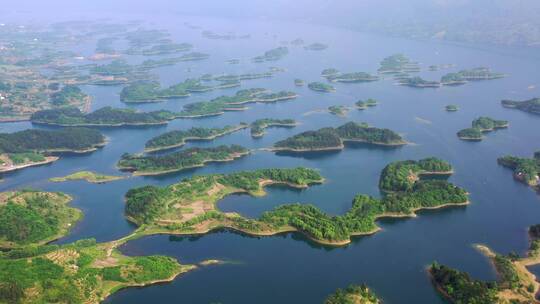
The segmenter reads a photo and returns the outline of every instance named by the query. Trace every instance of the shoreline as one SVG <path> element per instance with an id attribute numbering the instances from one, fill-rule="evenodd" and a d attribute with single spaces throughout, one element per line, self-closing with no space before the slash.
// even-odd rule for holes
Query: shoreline
<path id="1" fill-rule="evenodd" d="M 38 162 L 33 162 L 20 165 L 11 166 L 11 167 L 5 169 L 0 167 L 0 173 L 4 173 L 11 172 L 34 166 L 39 166 L 49 164 L 54 162 L 60 159 L 60 157 L 54 156 L 46 156 L 44 161 Z"/>

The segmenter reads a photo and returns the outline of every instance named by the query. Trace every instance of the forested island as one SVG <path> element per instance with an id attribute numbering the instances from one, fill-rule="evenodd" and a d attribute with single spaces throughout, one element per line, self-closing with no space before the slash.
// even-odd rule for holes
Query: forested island
<path id="1" fill-rule="evenodd" d="M 540 115 L 540 98 L 533 98 L 528 100 L 522 101 L 506 100 L 502 100 L 501 103 L 504 107 L 509 108 L 513 108 L 529 113 L 537 115 Z"/>
<path id="2" fill-rule="evenodd" d="M 222 128 L 211 128 L 193 127 L 187 130 L 176 130 L 167 132 L 152 138 L 145 143 L 145 152 L 155 152 L 184 146 L 187 141 L 193 141 L 210 140 L 247 128 L 248 124 L 240 124 L 235 126 L 226 126 Z"/>
<path id="3" fill-rule="evenodd" d="M 282 91 L 275 93 L 268 92 L 268 90 L 261 88 L 253 88 L 251 89 L 241 90 L 232 96 L 221 96 L 208 101 L 186 104 L 183 109 L 177 116 L 181 118 L 193 118 L 211 116 L 221 115 L 228 111 L 241 111 L 246 110 L 245 104 L 261 102 L 262 103 L 270 103 L 294 99 L 298 96 L 296 93 L 289 91 Z"/>
<path id="4" fill-rule="evenodd" d="M 400 191 L 411 191 L 415 185 L 415 182 L 424 178 L 432 176 L 449 176 L 453 174 L 452 166 L 446 161 L 435 158 L 426 158 L 417 161 L 411 160 L 394 162 L 386 166 L 382 171 L 379 182 L 379 189 L 385 192 Z"/>
<path id="5" fill-rule="evenodd" d="M 59 192 L 43 192 L 31 190 L 21 190 L 12 192 L 4 192 L 0 193 L 0 248 L 7 249 L 17 248 L 33 244 L 33 245 L 44 244 L 65 236 L 76 222 L 82 218 L 82 212 L 78 209 L 67 206 L 72 199 L 71 197 Z"/>
<path id="6" fill-rule="evenodd" d="M 414 184 L 408 192 L 395 189 L 379 200 L 366 195 L 357 195 L 352 202 L 352 208 L 343 215 L 331 216 L 324 213 L 314 206 L 307 204 L 295 204 L 283 205 L 263 214 L 257 219 L 248 219 L 233 213 L 221 213 L 216 206 L 217 202 L 225 196 L 235 193 L 247 193 L 253 195 L 264 195 L 263 187 L 272 184 L 284 184 L 294 187 L 306 187 L 311 184 L 323 182 L 323 178 L 317 171 L 303 168 L 293 169 L 265 169 L 248 172 L 239 172 L 226 175 L 218 174 L 193 177 L 163 188 L 147 186 L 130 190 L 126 195 L 126 214 L 128 218 L 141 227 L 134 233 L 135 237 L 158 233 L 183 234 L 205 233 L 213 229 L 227 227 L 254 235 L 269 235 L 290 231 L 298 231 L 316 242 L 327 245 L 340 246 L 350 243 L 350 236 L 372 234 L 379 230 L 375 221 L 382 217 L 401 217 L 414 216 L 414 212 L 418 210 L 464 205 L 469 202 L 465 191 L 443 180 L 426 180 L 410 181 Z"/>
<path id="7" fill-rule="evenodd" d="M 358 100 L 355 104 L 356 108 L 360 110 L 364 110 L 368 108 L 369 107 L 373 107 L 377 105 L 378 105 L 379 102 L 375 99 L 370 98 L 366 100 Z"/>
<path id="8" fill-rule="evenodd" d="M 251 61 L 259 63 L 261 62 L 270 61 L 275 61 L 280 59 L 287 55 L 289 51 L 287 47 L 279 47 L 267 51 L 262 55 L 254 57 Z"/>
<path id="9" fill-rule="evenodd" d="M 459 110 L 459 107 L 456 105 L 452 105 L 454 104 L 445 106 L 445 110 L 448 112 L 455 112 Z"/>
<path id="10" fill-rule="evenodd" d="M 341 116 L 343 117 L 347 115 L 350 109 L 348 107 L 341 105 L 335 105 L 328 107 L 329 114 L 330 113 L 334 115 Z"/>
<path id="11" fill-rule="evenodd" d="M 499 129 L 508 128 L 509 124 L 508 121 L 502 120 L 496 120 L 489 117 L 480 117 L 472 121 L 472 127 L 461 130 L 457 134 L 458 137 L 463 140 L 474 141 L 482 141 L 484 133 L 493 131 Z"/>
<path id="12" fill-rule="evenodd" d="M 420 70 L 419 64 L 410 60 L 409 58 L 402 54 L 394 54 L 383 59 L 380 64 L 378 71 L 381 74 L 389 74 L 406 73 L 419 72 Z"/>
<path id="13" fill-rule="evenodd" d="M 326 68 L 321 72 L 321 76 L 325 78 L 326 78 L 338 75 L 340 72 L 340 71 L 334 68 Z"/>
<path id="14" fill-rule="evenodd" d="M 335 82 L 351 83 L 362 82 L 370 82 L 379 80 L 379 77 L 370 74 L 365 72 L 340 73 L 339 72 L 334 74 L 324 76 L 330 81 Z"/>
<path id="15" fill-rule="evenodd" d="M 305 84 L 304 80 L 300 79 L 295 79 L 294 82 L 295 86 L 304 86 Z"/>
<path id="16" fill-rule="evenodd" d="M 371 127 L 366 124 L 360 124 L 353 122 L 349 122 L 339 127 L 335 128 L 326 127 L 315 131 L 307 131 L 278 142 L 271 148 L 272 151 L 303 152 L 334 150 L 340 150 L 344 148 L 344 142 L 358 142 L 384 146 L 399 146 L 407 144 L 400 135 L 391 130 Z"/>
<path id="17" fill-rule="evenodd" d="M 59 156 L 50 155 L 54 153 L 84 153 L 91 152 L 105 145 L 105 138 L 99 131 L 85 128 L 67 128 L 60 130 L 45 130 L 31 129 L 10 133 L 0 133 L 0 172 L 5 172 L 48 163 L 58 160 Z"/>
<path id="18" fill-rule="evenodd" d="M 66 126 L 102 126 L 111 127 L 132 126 L 155 125 L 160 125 L 167 124 L 169 120 L 173 119 L 177 116 L 172 112 L 163 110 L 148 112 L 139 112 L 132 109 L 124 109 L 108 107 L 103 107 L 93 112 L 86 114 L 75 108 L 67 108 L 38 111 L 31 116 L 32 123 L 49 125 Z"/>
<path id="19" fill-rule="evenodd" d="M 217 80 L 220 82 L 216 85 L 207 85 L 202 83 L 201 79 L 187 79 L 180 83 L 170 86 L 166 88 L 162 88 L 158 82 L 138 82 L 127 86 L 123 88 L 120 94 L 121 101 L 128 103 L 135 103 L 158 102 L 164 100 L 189 97 L 191 93 L 197 93 L 211 91 L 217 89 L 228 88 L 240 86 L 240 83 L 238 79 L 228 79 L 224 78 Z M 205 81 L 216 80 L 216 77 L 211 79 Z"/>
<path id="20" fill-rule="evenodd" d="M 524 158 L 512 156 L 507 156 L 501 157 L 497 159 L 498 164 L 508 168 L 512 169 L 514 173 L 514 178 L 532 187 L 536 190 L 540 192 L 540 150 L 534 153 L 533 158 Z"/>
<path id="21" fill-rule="evenodd" d="M 447 73 L 441 77 L 441 85 L 447 85 L 452 86 L 465 84 L 470 81 L 490 80 L 503 78 L 505 75 L 501 73 L 497 73 L 493 72 L 488 68 L 484 67 L 480 67 L 467 70 L 462 70 L 458 72 L 454 73 Z"/>
<path id="22" fill-rule="evenodd" d="M 441 87 L 441 83 L 437 81 L 429 81 L 417 76 L 415 77 L 403 78 L 397 83 L 400 85 L 418 88 L 437 88 Z"/>
<path id="23" fill-rule="evenodd" d="M 497 281 L 483 281 L 474 279 L 467 273 L 456 270 L 444 265 L 441 265 L 435 262 L 428 269 L 433 283 L 439 293 L 453 303 L 468 303 L 495 304 L 518 303 L 539 303 L 536 296 L 539 289 L 539 285 L 534 274 L 527 267 L 539 264 L 540 260 L 539 224 L 529 227 L 529 234 L 531 241 L 529 249 L 526 257 L 521 257 L 515 253 L 511 253 L 507 255 L 497 254 L 487 247 L 483 245 L 474 246 L 482 253 L 489 258 L 497 274 Z"/>
<path id="24" fill-rule="evenodd" d="M 255 138 L 259 138 L 264 136 L 266 129 L 270 127 L 278 127 L 291 128 L 297 125 L 296 121 L 292 119 L 277 119 L 266 118 L 262 119 L 259 119 L 250 124 L 250 128 L 251 136 Z"/>
<path id="25" fill-rule="evenodd" d="M 332 294 L 326 298 L 324 304 L 378 304 L 382 302 L 375 293 L 370 290 L 366 285 L 356 285 L 351 284 L 347 288 L 343 289 L 338 289 Z"/>
<path id="26" fill-rule="evenodd" d="M 308 88 L 315 91 L 322 92 L 334 92 L 336 91 L 334 87 L 331 85 L 320 82 L 312 82 L 308 84 Z"/>
<path id="27" fill-rule="evenodd" d="M 100 184 L 118 180 L 125 178 L 124 176 L 115 176 L 99 174 L 91 171 L 79 171 L 74 173 L 73 173 L 66 176 L 50 178 L 49 181 L 54 182 L 64 182 L 69 181 L 84 180 L 90 183 Z"/>
<path id="28" fill-rule="evenodd" d="M 134 175 L 160 175 L 184 170 L 194 168 L 201 167 L 210 162 L 226 162 L 234 160 L 250 153 L 248 149 L 238 145 L 222 145 L 214 148 L 193 148 L 158 156 L 144 155 L 124 154 L 116 166 L 121 170 L 133 172 Z"/>

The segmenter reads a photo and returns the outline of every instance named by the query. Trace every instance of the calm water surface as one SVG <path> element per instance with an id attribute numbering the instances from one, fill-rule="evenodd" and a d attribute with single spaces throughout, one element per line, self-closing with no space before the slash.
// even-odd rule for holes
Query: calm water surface
<path id="1" fill-rule="evenodd" d="M 164 86 L 206 73 L 259 73 L 274 65 L 288 70 L 269 79 L 243 81 L 242 88 L 263 87 L 275 90 L 293 90 L 300 95 L 299 99 L 282 103 L 249 105 L 249 110 L 205 119 L 172 121 L 168 126 L 146 128 L 102 129 L 111 142 L 107 146 L 92 154 L 65 157 L 51 165 L 29 169 L 6 175 L 0 186 L 1 191 L 24 187 L 67 192 L 75 197 L 73 205 L 83 210 L 86 216 L 60 244 L 92 236 L 99 241 L 109 241 L 128 234 L 136 228 L 123 218 L 124 193 L 131 188 L 148 184 L 164 186 L 195 174 L 224 173 L 260 168 L 305 166 L 319 169 L 328 182 L 305 190 L 293 190 L 282 187 L 268 187 L 268 196 L 256 198 L 245 195 L 231 195 L 218 204 L 220 209 L 254 217 L 281 204 L 294 202 L 311 203 L 332 214 L 340 214 L 347 211 L 355 194 L 362 193 L 380 197 L 377 185 L 380 172 L 388 162 L 434 156 L 450 161 L 457 172 L 449 180 L 470 191 L 472 204 L 465 208 L 422 212 L 416 219 L 381 221 L 382 231 L 372 236 L 356 238 L 348 247 L 332 249 L 318 246 L 295 234 L 261 238 L 253 238 L 225 231 L 198 237 L 149 236 L 126 244 L 120 249 L 128 255 L 164 254 L 176 257 L 183 263 L 196 263 L 206 259 L 218 259 L 229 261 L 224 265 L 205 267 L 182 276 L 168 284 L 122 290 L 108 298 L 106 303 L 216 303 L 321 303 L 328 294 L 351 283 L 367 283 L 388 303 L 443 303 L 432 287 L 424 269 L 434 260 L 468 272 L 478 279 L 494 279 L 495 275 L 488 261 L 471 246 L 476 243 L 484 243 L 501 253 L 512 251 L 523 253 L 528 246 L 526 232 L 527 226 L 540 222 L 540 198 L 527 187 L 514 181 L 510 171 L 497 165 L 496 158 L 506 154 L 529 156 L 540 148 L 539 117 L 501 107 L 500 99 L 525 99 L 539 95 L 540 79 L 540 61 L 534 51 L 469 47 L 378 37 L 330 27 L 261 21 L 235 21 L 181 17 L 169 18 L 163 17 L 150 26 L 169 29 L 176 41 L 193 43 L 198 51 L 210 53 L 211 59 L 156 69 Z M 366 146 L 351 146 L 340 152 L 305 156 L 280 156 L 261 151 L 231 163 L 213 164 L 200 169 L 158 177 L 134 177 L 106 184 L 96 185 L 82 182 L 49 183 L 47 179 L 81 170 L 92 170 L 107 174 L 120 174 L 114 166 L 124 152 L 141 152 L 147 139 L 167 131 L 197 126 L 214 127 L 266 118 L 296 118 L 302 125 L 292 129 L 270 129 L 262 139 L 252 139 L 247 129 L 210 142 L 190 143 L 185 147 L 238 143 L 252 149 L 267 147 L 279 140 L 303 131 L 329 126 L 338 126 L 350 120 L 395 130 L 413 144 L 397 149 L 383 149 Z M 295 87 L 292 80 L 319 81 L 321 69 L 333 67 L 345 72 L 362 71 L 375 73 L 381 59 L 395 53 L 403 53 L 422 64 L 425 70 L 432 64 L 456 64 L 455 68 L 433 72 L 423 71 L 419 75 L 427 79 L 439 79 L 441 75 L 451 71 L 488 65 L 495 71 L 509 74 L 508 78 L 437 89 L 418 89 L 396 86 L 391 78 L 368 84 L 335 84 L 338 92 L 327 94 L 314 92 L 304 87 Z M 454 134 L 480 115 L 510 120 L 510 129 L 489 133 L 482 143 L 461 142 Z M 251 63 L 249 59 L 298 36 L 306 41 L 327 43 L 330 47 L 324 51 L 307 51 L 300 47 L 289 46 L 290 53 L 280 61 L 258 64 Z M 168 109 L 178 111 L 186 103 L 205 100 L 224 94 L 235 94 L 236 88 L 193 95 L 189 98 L 131 107 L 142 110 Z M 86 86 L 85 90 L 94 96 L 93 110 L 107 105 L 125 107 L 119 100 L 120 87 L 102 87 Z M 357 99 L 376 98 L 382 102 L 377 107 L 362 111 L 352 110 L 346 119 L 318 111 L 332 105 L 352 106 Z M 251 39 L 226 41 L 203 39 L 199 31 L 183 27 L 185 20 L 221 34 L 228 31 L 251 34 Z M 0 124 L 0 132 L 10 132 L 33 127 L 29 122 Z M 459 105 L 460 112 L 446 113 L 444 106 L 451 103 Z M 225 60 L 239 58 L 240 65 L 228 65 Z M 144 58 L 134 56 L 129 61 L 138 62 Z M 91 47 L 83 50 L 87 55 L 93 52 Z"/>

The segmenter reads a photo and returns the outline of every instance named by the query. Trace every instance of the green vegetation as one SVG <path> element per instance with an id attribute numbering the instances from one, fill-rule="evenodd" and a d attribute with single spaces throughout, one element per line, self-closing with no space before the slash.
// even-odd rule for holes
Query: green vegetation
<path id="1" fill-rule="evenodd" d="M 241 146 L 235 145 L 227 146 L 224 145 L 213 148 L 192 148 L 160 156 L 145 156 L 128 154 L 124 154 L 117 165 L 120 170 L 133 171 L 135 175 L 156 175 L 170 173 L 203 166 L 209 162 L 218 162 L 231 161 L 242 156 L 249 154 L 249 150 Z"/>
<path id="2" fill-rule="evenodd" d="M 210 140 L 248 127 L 248 124 L 242 124 L 235 126 L 226 126 L 222 128 L 209 128 L 193 127 L 187 130 L 178 130 L 166 132 L 147 141 L 145 145 L 145 152 L 151 152 L 169 149 L 183 146 L 188 141 Z"/>
<path id="3" fill-rule="evenodd" d="M 133 286 L 139 286 L 172 280 L 176 275 L 194 269 L 194 265 L 181 265 L 173 258 L 162 256 L 152 256 L 132 257 L 124 256 L 116 248 L 117 242 L 98 244 L 92 238 L 65 245 L 53 245 L 31 246 L 18 250 L 13 250 L 0 255 L 0 302 L 5 303 L 98 303 L 112 293 L 122 288 Z"/>
<path id="4" fill-rule="evenodd" d="M 396 133 L 388 129 L 382 129 L 370 127 L 366 124 L 361 124 L 350 122 L 336 128 L 323 128 L 316 131 L 307 131 L 278 142 L 273 147 L 273 151 L 282 151 L 301 152 L 325 150 L 340 150 L 344 148 L 344 142 L 362 142 L 376 145 L 393 146 L 399 146 L 407 143 Z"/>
<path id="5" fill-rule="evenodd" d="M 462 70 L 456 73 L 450 73 L 446 74 L 441 77 L 441 85 L 460 85 L 465 84 L 469 81 L 489 80 L 502 78 L 506 76 L 504 74 L 491 72 L 489 68 L 481 67 L 468 70 Z"/>
<path id="6" fill-rule="evenodd" d="M 269 93 L 266 89 L 258 88 L 253 88 L 251 89 L 241 90 L 232 96 L 222 96 L 212 99 L 211 101 L 192 103 L 185 105 L 183 110 L 179 113 L 179 117 L 187 118 L 194 117 L 199 117 L 220 115 L 227 111 L 234 111 L 245 110 L 244 104 L 260 102 L 265 103 L 275 102 L 293 99 L 297 97 L 296 93 L 288 91 L 281 91 L 277 93 Z"/>
<path id="7" fill-rule="evenodd" d="M 304 47 L 304 49 L 309 50 L 319 51 L 324 50 L 328 48 L 328 45 L 321 43 L 316 42 L 308 45 Z"/>
<path id="8" fill-rule="evenodd" d="M 416 76 L 417 77 L 404 78 L 399 81 L 399 84 L 402 85 L 411 87 L 422 88 L 437 88 L 441 86 L 441 83 L 436 81 L 428 81 L 423 79 L 423 78 Z"/>
<path id="9" fill-rule="evenodd" d="M 467 128 L 459 131 L 458 131 L 457 135 L 460 139 L 464 140 L 477 141 L 481 141 L 483 138 L 483 132 L 476 128 Z"/>
<path id="10" fill-rule="evenodd" d="M 253 62 L 275 61 L 280 59 L 287 55 L 289 51 L 287 47 L 279 47 L 277 48 L 266 51 L 263 55 L 261 55 L 253 58 Z"/>
<path id="11" fill-rule="evenodd" d="M 377 304 L 381 303 L 381 301 L 376 294 L 371 291 L 367 286 L 363 285 L 350 285 L 344 289 L 337 289 L 334 294 L 327 297 L 324 304 Z"/>
<path id="12" fill-rule="evenodd" d="M 256 235 L 269 235 L 286 231 L 299 231 L 319 243 L 333 245 L 344 245 L 350 243 L 350 236 L 373 233 L 379 230 L 375 222 L 379 217 L 398 216 L 410 216 L 417 210 L 424 208 L 437 208 L 453 205 L 468 204 L 466 191 L 444 181 L 440 180 L 420 180 L 415 182 L 413 187 L 407 191 L 396 191 L 378 199 L 365 195 L 357 195 L 352 202 L 352 208 L 342 216 L 331 216 L 324 213 L 314 206 L 307 204 L 288 204 L 263 213 L 259 219 L 247 219 L 234 214 L 225 214 L 216 210 L 216 203 L 225 196 L 233 193 L 244 192 L 254 195 L 262 195 L 264 184 L 282 183 L 298 187 L 304 187 L 312 183 L 322 182 L 322 178 L 316 171 L 300 168 L 294 169 L 273 169 L 242 172 L 226 175 L 216 175 L 198 176 L 164 188 L 148 186 L 130 190 L 126 196 L 126 213 L 128 218 L 141 226 L 136 235 L 159 233 L 204 233 L 217 227 L 228 227 Z"/>
<path id="13" fill-rule="evenodd" d="M 393 191 L 409 191 L 414 187 L 415 182 L 419 180 L 421 176 L 440 175 L 448 175 L 452 174 L 453 170 L 451 166 L 448 162 L 435 158 L 427 158 L 417 161 L 411 160 L 394 162 L 386 166 L 382 171 L 379 183 L 379 188 L 384 191 L 388 192 Z"/>
<path id="14" fill-rule="evenodd" d="M 459 107 L 456 105 L 447 105 L 445 108 L 446 111 L 449 112 L 455 112 L 459 110 Z"/>
<path id="15" fill-rule="evenodd" d="M 338 70 L 334 68 L 329 68 L 325 69 L 321 72 L 321 76 L 326 78 L 328 77 L 335 76 L 339 74 L 340 74 L 339 70 Z"/>
<path id="16" fill-rule="evenodd" d="M 68 85 L 63 87 L 60 91 L 51 94 L 51 103 L 56 106 L 68 106 L 68 105 L 84 103 L 90 97 L 82 92 L 80 88 L 72 85 Z"/>
<path id="17" fill-rule="evenodd" d="M 170 120 L 175 118 L 175 114 L 166 110 L 147 112 L 138 112 L 132 109 L 123 109 L 108 107 L 104 107 L 93 112 L 86 114 L 75 108 L 69 108 L 45 110 L 34 113 L 31 118 L 32 123 L 66 126 L 129 126 L 166 124 Z"/>
<path id="18" fill-rule="evenodd" d="M 79 180 L 84 180 L 91 183 L 104 183 L 112 181 L 119 180 L 125 178 L 122 176 L 116 176 L 104 175 L 100 174 L 90 171 L 79 171 L 63 177 L 50 178 L 49 181 L 54 182 L 61 182 Z"/>
<path id="19" fill-rule="evenodd" d="M 540 98 L 534 98 L 527 100 L 523 101 L 503 100 L 501 102 L 503 106 L 509 108 L 513 108 L 529 113 L 533 114 L 540 115 Z"/>
<path id="20" fill-rule="evenodd" d="M 194 47 L 190 44 L 186 43 L 165 43 L 161 44 L 155 45 L 147 49 L 142 50 L 141 54 L 146 56 L 161 55 L 171 54 L 188 51 L 192 49 Z"/>
<path id="21" fill-rule="evenodd" d="M 295 86 L 304 86 L 305 84 L 304 80 L 300 79 L 295 79 L 294 82 Z"/>
<path id="22" fill-rule="evenodd" d="M 263 119 L 259 119 L 250 124 L 251 131 L 251 136 L 256 138 L 264 136 L 266 128 L 273 127 L 287 127 L 285 128 L 293 127 L 297 125 L 296 121 L 292 119 L 276 119 L 267 118 Z"/>
<path id="23" fill-rule="evenodd" d="M 82 217 L 82 213 L 77 209 L 66 206 L 71 201 L 71 197 L 59 192 L 42 192 L 30 190 L 24 190 L 15 192 L 6 192 L 0 193 L 0 248 L 13 248 L 31 244 L 43 244 L 59 238 L 67 234 L 72 225 Z"/>
<path id="24" fill-rule="evenodd" d="M 349 108 L 345 106 L 341 105 L 336 105 L 328 107 L 328 111 L 332 114 L 340 116 L 346 116 L 349 111 Z"/>
<path id="25" fill-rule="evenodd" d="M 358 100 L 355 104 L 358 109 L 363 110 L 368 108 L 369 107 L 373 107 L 377 105 L 378 105 L 379 102 L 375 99 L 370 98 L 366 100 Z"/>
<path id="26" fill-rule="evenodd" d="M 367 73 L 363 72 L 354 72 L 352 73 L 336 73 L 331 75 L 327 75 L 326 77 L 329 81 L 334 82 L 354 83 L 357 82 L 368 82 L 380 80 L 378 76 L 371 75 Z"/>
<path id="27" fill-rule="evenodd" d="M 47 130 L 31 129 L 10 133 L 0 133 L 0 153 L 46 152 L 58 152 L 71 151 L 75 152 L 92 150 L 96 147 L 104 144 L 105 138 L 99 131 L 86 128 L 67 128 L 59 130 Z"/>
<path id="28" fill-rule="evenodd" d="M 412 72 L 419 72 L 420 70 L 418 63 L 412 61 L 408 58 L 402 54 L 396 54 L 385 58 L 381 61 L 380 66 L 378 70 L 379 73 L 384 74 L 409 73 Z"/>
<path id="29" fill-rule="evenodd" d="M 312 82 L 308 84 L 308 88 L 315 91 L 324 92 L 335 92 L 335 88 L 331 85 L 320 82 Z"/>
<path id="30" fill-rule="evenodd" d="M 497 129 L 506 128 L 509 126 L 508 121 L 500 120 L 496 120 L 489 117 L 480 117 L 472 121 L 472 127 L 470 128 L 464 129 L 458 132 L 457 135 L 461 140 L 481 141 L 483 138 L 483 133 L 493 131 Z"/>
<path id="31" fill-rule="evenodd" d="M 512 169 L 514 172 L 514 178 L 530 186 L 540 190 L 540 153 L 536 152 L 533 158 L 523 158 L 512 156 L 506 156 L 502 157 L 497 160 L 499 164 L 505 167 Z"/>
<path id="32" fill-rule="evenodd" d="M 492 282 L 485 282 L 473 279 L 466 273 L 458 271 L 447 266 L 436 263 L 433 263 L 429 269 L 433 283 L 437 289 L 443 296 L 447 298 L 453 303 L 468 303 L 489 304 L 498 303 L 499 299 L 498 294 L 497 284 Z"/>

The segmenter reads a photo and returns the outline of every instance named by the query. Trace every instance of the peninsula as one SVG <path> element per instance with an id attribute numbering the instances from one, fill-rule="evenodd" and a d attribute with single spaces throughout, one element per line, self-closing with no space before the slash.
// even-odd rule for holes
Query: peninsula
<path id="1" fill-rule="evenodd" d="M 159 175 L 176 172 L 193 168 L 201 167 L 210 162 L 226 162 L 234 160 L 250 153 L 248 149 L 238 145 L 231 145 L 229 146 L 224 145 L 213 148 L 193 148 L 158 156 L 148 156 L 142 155 L 124 154 L 116 166 L 121 170 L 133 172 L 134 175 Z"/>
<path id="2" fill-rule="evenodd" d="M 519 181 L 528 185 L 540 193 L 540 150 L 534 153 L 533 158 L 524 158 L 512 156 L 507 156 L 501 157 L 497 159 L 498 164 L 513 170 L 513 175 L 515 179 Z"/>
<path id="3" fill-rule="evenodd" d="M 246 128 L 249 126 L 243 123 L 235 126 L 226 126 L 222 128 L 211 128 L 193 127 L 187 130 L 176 130 L 167 132 L 152 138 L 146 142 L 144 152 L 153 152 L 171 149 L 181 147 L 188 141 L 198 141 L 211 140 Z"/>
<path id="4" fill-rule="evenodd" d="M 522 101 L 506 100 L 502 100 L 501 102 L 502 106 L 506 107 L 507 108 L 513 108 L 529 113 L 537 115 L 540 115 L 540 98 L 533 98 L 531 99 Z"/>
<path id="5" fill-rule="evenodd" d="M 44 192 L 32 190 L 23 190 L 11 192 L 0 192 L 0 248 L 7 249 L 19 248 L 30 244 L 37 245 L 44 244 L 60 238 L 66 235 L 75 223 L 82 218 L 82 212 L 78 209 L 72 208 L 67 205 L 73 199 L 69 196 L 59 192 Z"/>

